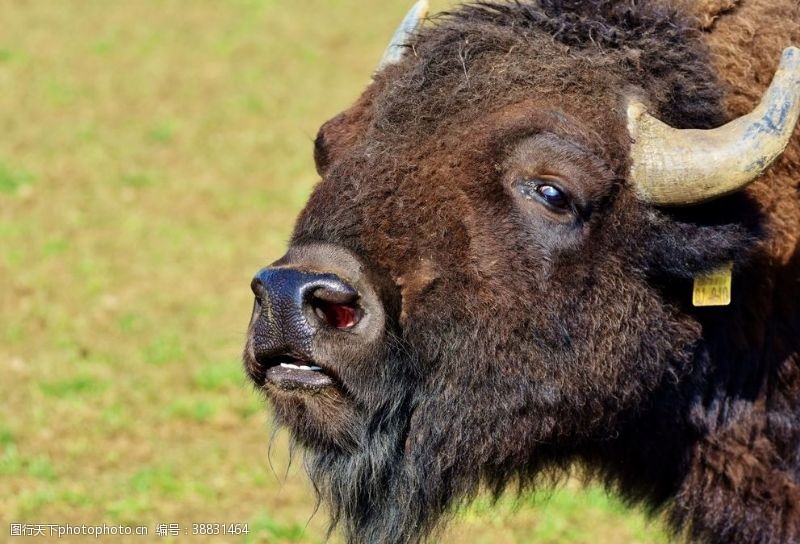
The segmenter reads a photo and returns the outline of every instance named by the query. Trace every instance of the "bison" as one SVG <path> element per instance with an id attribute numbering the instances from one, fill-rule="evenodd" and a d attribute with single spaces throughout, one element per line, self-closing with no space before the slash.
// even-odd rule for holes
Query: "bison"
<path id="1" fill-rule="evenodd" d="M 451 511 L 484 491 L 497 495 L 557 484 L 575 469 L 634 503 L 665 516 L 677 537 L 712 543 L 800 543 L 800 133 L 795 131 L 800 105 L 800 35 L 800 4 L 795 0 L 523 0 L 470 2 L 422 23 L 427 3 L 419 2 L 400 27 L 370 85 L 352 107 L 324 124 L 315 140 L 314 158 L 321 180 L 298 219 L 286 255 L 258 273 L 251 284 L 256 297 L 244 357 L 246 372 L 269 400 L 277 420 L 304 449 L 308 475 L 348 542 L 414 544 L 436 535 Z M 706 285 L 712 307 L 696 300 Z"/>

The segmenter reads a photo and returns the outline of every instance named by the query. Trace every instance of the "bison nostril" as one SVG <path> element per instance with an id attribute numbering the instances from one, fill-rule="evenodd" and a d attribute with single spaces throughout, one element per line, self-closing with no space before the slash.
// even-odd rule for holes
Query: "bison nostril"
<path id="1" fill-rule="evenodd" d="M 256 297 L 254 315 L 270 326 L 295 334 L 310 334 L 315 327 L 326 327 L 343 330 L 355 327 L 365 314 L 362 308 L 358 291 L 335 274 L 304 271 L 285 266 L 263 268 L 251 282 L 251 287 Z M 261 316 L 262 305 L 268 309 L 265 315 Z"/>
<path id="2" fill-rule="evenodd" d="M 251 289 L 255 296 L 258 303 L 263 303 L 263 297 L 265 292 L 265 288 L 260 278 L 257 276 L 252 279 L 251 284 Z"/>
<path id="3" fill-rule="evenodd" d="M 318 318 L 331 327 L 339 329 L 349 329 L 357 325 L 360 319 L 360 311 L 358 307 L 354 305 L 330 303 L 315 298 L 311 303 Z"/>
<path id="4" fill-rule="evenodd" d="M 358 298 L 358 293 L 346 284 L 335 284 L 330 286 L 322 286 L 312 291 L 307 299 L 315 314 L 321 321 L 332 328 L 343 329 L 349 329 L 358 324 L 362 312 L 356 302 Z"/>

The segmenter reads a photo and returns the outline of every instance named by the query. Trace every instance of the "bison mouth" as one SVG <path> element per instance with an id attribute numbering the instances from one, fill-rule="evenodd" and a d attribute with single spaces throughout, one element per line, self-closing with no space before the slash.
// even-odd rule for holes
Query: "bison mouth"
<path id="1" fill-rule="evenodd" d="M 290 355 L 279 355 L 257 360 L 259 364 L 264 370 L 264 386 L 272 386 L 283 391 L 306 392 L 317 392 L 329 387 L 336 387 L 335 378 L 332 373 L 313 362 Z"/>

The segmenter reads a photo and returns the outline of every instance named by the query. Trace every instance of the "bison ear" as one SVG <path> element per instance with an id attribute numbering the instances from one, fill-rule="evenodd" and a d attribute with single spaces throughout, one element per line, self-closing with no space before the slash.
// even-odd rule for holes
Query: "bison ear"
<path id="1" fill-rule="evenodd" d="M 760 215 L 754 203 L 744 195 L 734 195 L 727 198 L 688 209 L 655 210 L 651 212 L 649 224 L 644 230 L 646 240 L 642 248 L 642 255 L 647 273 L 652 277 L 667 277 L 691 279 L 698 275 L 718 268 L 729 262 L 740 263 L 748 258 L 761 235 Z M 742 217 L 751 218 L 743 223 Z"/>

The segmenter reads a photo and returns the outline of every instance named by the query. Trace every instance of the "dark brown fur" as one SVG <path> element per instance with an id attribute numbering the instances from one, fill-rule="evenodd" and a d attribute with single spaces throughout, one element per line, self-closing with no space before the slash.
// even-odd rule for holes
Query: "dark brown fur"
<path id="1" fill-rule="evenodd" d="M 542 0 L 538 2 L 469 4 L 439 18 L 412 40 L 406 60 L 383 71 L 354 106 L 322 127 L 314 155 L 322 180 L 299 219 L 292 242 L 294 248 L 321 241 L 346 247 L 360 257 L 380 288 L 388 320 L 384 346 L 367 360 L 343 361 L 338 373 L 350 397 L 345 408 L 274 397 L 278 416 L 309 449 L 308 470 L 333 516 L 353 542 L 416 542 L 429 536 L 452 506 L 473 497 L 484 486 L 499 494 L 514 482 L 521 489 L 556 480 L 576 463 L 630 500 L 667 513 L 676 532 L 708 542 L 771 543 L 800 541 L 800 249 L 800 137 L 796 134 L 783 158 L 745 193 L 686 209 L 660 210 L 638 200 L 627 181 L 629 139 L 624 123 L 625 98 L 637 95 L 660 118 L 676 127 L 711 128 L 750 110 L 768 84 L 783 46 L 800 43 L 800 6 L 796 0 L 711 1 L 698 3 L 634 0 Z M 545 172 L 558 172 L 582 203 L 572 216 L 557 215 L 517 197 L 515 182 Z M 725 309 L 695 309 L 690 304 L 692 277 L 732 259 L 735 263 L 733 303 Z"/>

